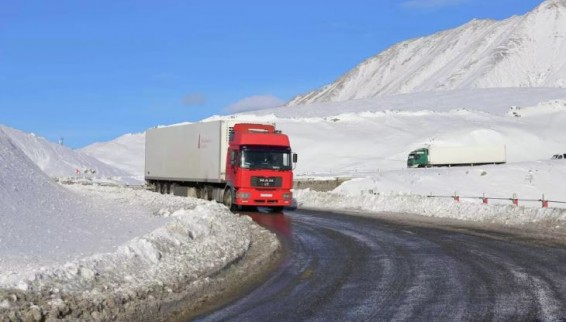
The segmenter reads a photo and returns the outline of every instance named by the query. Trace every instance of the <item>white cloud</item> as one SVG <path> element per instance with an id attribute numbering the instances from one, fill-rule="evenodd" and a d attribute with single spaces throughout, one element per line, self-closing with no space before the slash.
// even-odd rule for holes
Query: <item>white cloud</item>
<path id="1" fill-rule="evenodd" d="M 198 93 L 191 93 L 186 95 L 182 98 L 182 102 L 184 105 L 191 106 L 195 106 L 202 105 L 206 103 L 206 98 L 204 94 Z"/>
<path id="2" fill-rule="evenodd" d="M 279 98 L 272 95 L 258 95 L 245 98 L 237 102 L 226 107 L 225 110 L 230 113 L 236 113 L 248 111 L 258 110 L 277 107 L 282 105 L 286 103 L 285 101 Z"/>
<path id="3" fill-rule="evenodd" d="M 468 0 L 408 0 L 404 1 L 402 5 L 407 8 L 413 8 L 417 9 L 428 8 L 436 8 L 449 6 L 462 4 L 470 1 Z"/>

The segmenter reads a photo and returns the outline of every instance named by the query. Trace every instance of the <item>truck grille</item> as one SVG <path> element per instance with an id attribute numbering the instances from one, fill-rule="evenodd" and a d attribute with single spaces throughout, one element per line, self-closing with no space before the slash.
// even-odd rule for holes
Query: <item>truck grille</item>
<path id="1" fill-rule="evenodd" d="M 251 186 L 256 187 L 281 187 L 282 185 L 282 178 L 280 177 L 262 177 L 252 176 L 251 179 Z"/>

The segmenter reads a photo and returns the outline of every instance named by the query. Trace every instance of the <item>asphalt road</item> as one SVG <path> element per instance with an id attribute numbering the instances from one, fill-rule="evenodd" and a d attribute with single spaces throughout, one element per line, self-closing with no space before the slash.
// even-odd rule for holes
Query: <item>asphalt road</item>
<path id="1" fill-rule="evenodd" d="M 507 234 L 449 229 L 441 229 L 409 223 L 320 212 L 297 211 L 276 215 L 263 215 L 263 223 L 281 232 L 289 251 L 286 261 L 265 283 L 240 299 L 208 315 L 199 317 L 199 321 L 467 321 L 547 321 L 566 320 L 566 247 L 525 241 Z"/>

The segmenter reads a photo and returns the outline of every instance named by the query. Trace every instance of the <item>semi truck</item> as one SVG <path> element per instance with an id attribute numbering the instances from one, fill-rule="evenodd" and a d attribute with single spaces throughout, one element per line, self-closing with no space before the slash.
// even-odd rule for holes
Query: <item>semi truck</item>
<path id="1" fill-rule="evenodd" d="M 491 164 L 502 164 L 506 163 L 506 149 L 505 145 L 487 145 L 465 146 L 444 146 L 433 145 L 415 150 L 409 153 L 407 161 L 407 167 L 412 168 L 452 166 L 467 166 Z"/>
<path id="2" fill-rule="evenodd" d="M 281 211 L 283 207 L 292 205 L 293 168 L 297 160 L 297 154 L 292 152 L 288 136 L 277 130 L 274 123 L 248 123 L 230 120 L 183 124 L 149 129 L 146 133 L 145 152 L 145 181 L 156 192 L 190 196 L 224 203 L 230 210 L 259 206 L 268 207 L 275 211 Z"/>

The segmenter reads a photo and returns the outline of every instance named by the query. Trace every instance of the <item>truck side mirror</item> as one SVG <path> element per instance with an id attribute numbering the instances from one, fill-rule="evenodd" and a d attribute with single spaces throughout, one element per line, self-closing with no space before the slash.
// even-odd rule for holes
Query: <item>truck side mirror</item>
<path id="1" fill-rule="evenodd" d="M 293 160 L 293 163 L 297 163 L 298 157 L 299 156 L 295 153 L 293 153 L 293 158 L 292 156 Z"/>

